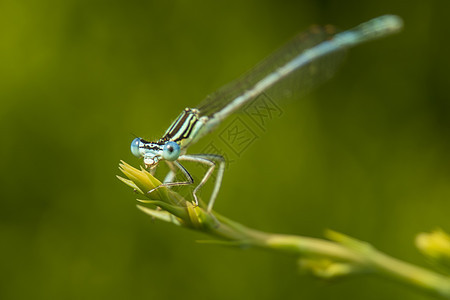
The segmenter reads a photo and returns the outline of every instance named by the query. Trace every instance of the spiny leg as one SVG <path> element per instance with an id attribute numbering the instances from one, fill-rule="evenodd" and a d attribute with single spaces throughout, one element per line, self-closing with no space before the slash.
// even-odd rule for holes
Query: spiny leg
<path id="1" fill-rule="evenodd" d="M 170 170 L 167 174 L 163 182 L 166 183 L 173 182 L 175 178 L 177 169 L 173 164 L 172 162 L 168 161 L 166 161 L 167 165 L 169 166 Z"/>
<path id="2" fill-rule="evenodd" d="M 211 161 L 217 161 L 219 164 L 217 171 L 217 175 L 215 181 L 213 191 L 211 195 L 210 200 L 208 204 L 207 210 L 209 213 L 212 209 L 215 202 L 215 200 L 218 195 L 221 185 L 225 168 L 225 161 L 224 157 L 220 155 L 210 154 L 200 154 L 199 156 L 205 157 Z M 205 176 L 206 178 L 206 173 Z"/>
<path id="3" fill-rule="evenodd" d="M 158 189 L 162 187 L 168 187 L 184 185 L 188 185 L 193 183 L 194 181 L 192 177 L 186 169 L 177 161 L 174 161 L 170 163 L 172 163 L 182 172 L 187 179 L 186 181 L 180 182 L 168 182 L 163 183 L 160 185 L 147 192 L 147 194 L 149 194 Z M 196 202 L 196 205 L 198 205 L 198 202 Z"/>
<path id="4" fill-rule="evenodd" d="M 217 162 L 219 162 L 219 166 L 217 176 L 215 182 L 214 188 L 207 206 L 207 211 L 209 212 L 211 211 L 220 188 L 223 176 L 225 165 L 225 160 L 222 156 L 213 154 L 197 154 L 193 155 L 184 155 L 179 157 L 179 160 L 182 160 L 196 162 L 210 166 L 201 181 L 193 191 L 194 199 L 197 205 L 198 203 L 196 192 L 205 184 L 213 172 L 215 168 Z"/>

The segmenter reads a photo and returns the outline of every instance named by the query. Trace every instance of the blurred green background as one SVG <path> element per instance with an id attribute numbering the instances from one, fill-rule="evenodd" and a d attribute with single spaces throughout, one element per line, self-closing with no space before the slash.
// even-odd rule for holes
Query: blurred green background
<path id="1" fill-rule="evenodd" d="M 254 143 L 229 165 L 215 209 L 224 215 L 260 230 L 321 237 L 324 229 L 330 228 L 369 242 L 389 254 L 422 265 L 427 265 L 413 245 L 415 234 L 440 227 L 450 232 L 450 101 L 448 94 L 450 61 L 448 13 L 450 6 L 447 1 L 203 1 L 6 1 L 0 2 L 0 112 L 1 132 L 0 277 L 0 299 L 205 299 L 281 299 L 428 299 L 403 286 L 374 277 L 361 277 L 332 282 L 326 282 L 298 273 L 294 258 L 251 249 L 239 250 L 194 243 L 208 237 L 161 222 L 154 222 L 135 207 L 135 194 L 116 179 L 118 162 L 122 159 L 136 166 L 142 163 L 129 152 L 129 145 L 135 134 L 151 139 L 159 137 L 184 107 L 196 105 L 208 94 L 238 76 L 292 37 L 312 24 L 334 24 L 345 30 L 381 14 L 394 13 L 404 17 L 405 30 L 400 34 L 352 49 L 344 65 L 333 79 L 297 102 L 279 104 L 284 113 L 260 132 Z M 215 135 L 190 148 L 190 153 L 200 152 Z M 281 148 L 268 147 L 278 140 Z"/>

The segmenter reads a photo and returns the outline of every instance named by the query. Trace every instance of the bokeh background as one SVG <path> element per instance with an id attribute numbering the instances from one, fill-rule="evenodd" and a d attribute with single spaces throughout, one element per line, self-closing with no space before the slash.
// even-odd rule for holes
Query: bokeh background
<path id="1" fill-rule="evenodd" d="M 280 104 L 282 115 L 270 121 L 265 130 L 255 131 L 259 138 L 229 165 L 215 209 L 226 216 L 260 230 L 320 237 L 329 228 L 369 242 L 391 255 L 426 267 L 426 263 L 413 245 L 415 234 L 439 227 L 450 231 L 450 159 L 449 38 L 448 13 L 450 6 L 447 1 L 207 1 L 85 1 L 0 1 L 0 120 L 1 126 L 0 277 L 0 299 L 231 299 L 425 299 L 429 297 L 392 282 L 369 276 L 326 282 L 299 273 L 294 258 L 252 249 L 240 250 L 195 243 L 208 237 L 161 222 L 154 222 L 135 207 L 135 194 L 116 179 L 120 159 L 137 166 L 141 162 L 130 154 L 129 145 L 135 134 L 151 139 L 159 137 L 184 107 L 196 105 L 208 94 L 238 76 L 292 37 L 312 24 L 334 24 L 345 30 L 380 14 L 393 13 L 404 17 L 405 27 L 403 33 L 352 49 L 345 63 L 333 79 L 298 101 Z M 190 149 L 191 153 L 200 152 L 218 135 L 212 135 Z"/>

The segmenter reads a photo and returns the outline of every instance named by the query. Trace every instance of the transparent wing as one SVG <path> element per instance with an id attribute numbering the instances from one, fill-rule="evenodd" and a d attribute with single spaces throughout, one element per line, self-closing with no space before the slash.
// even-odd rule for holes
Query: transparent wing
<path id="1" fill-rule="evenodd" d="M 336 29 L 331 26 L 320 27 L 315 25 L 308 31 L 295 36 L 292 40 L 277 51 L 265 59 L 249 71 L 239 78 L 222 87 L 214 93 L 206 97 L 197 107 L 202 115 L 210 116 L 226 107 L 237 98 L 247 91 L 252 89 L 255 85 L 278 69 L 294 59 L 307 50 L 312 48 L 324 41 L 331 39 L 336 33 Z M 274 100 L 282 98 L 295 98 L 299 97 L 316 85 L 331 77 L 335 72 L 345 56 L 345 48 L 339 50 L 312 60 L 288 75 L 282 78 L 270 87 L 264 90 L 264 94 Z M 259 95 L 254 95 L 254 97 L 250 97 L 244 102 L 248 102 Z"/>
<path id="2" fill-rule="evenodd" d="M 291 97 L 302 93 L 332 75 L 343 58 L 343 54 L 346 49 L 367 41 L 372 40 L 400 31 L 403 25 L 402 19 L 394 15 L 385 15 L 370 20 L 342 33 L 336 33 L 332 27 L 316 27 L 307 34 L 297 36 L 292 41 L 269 57 L 249 72 L 237 80 L 225 86 L 210 96 L 198 107 L 201 114 L 213 117 L 211 122 L 217 124 L 233 112 L 263 93 L 270 98 L 275 99 L 282 97 Z"/>

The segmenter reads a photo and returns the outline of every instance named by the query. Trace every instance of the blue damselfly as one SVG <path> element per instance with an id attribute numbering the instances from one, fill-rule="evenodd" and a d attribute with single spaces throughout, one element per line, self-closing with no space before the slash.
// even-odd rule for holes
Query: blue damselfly
<path id="1" fill-rule="evenodd" d="M 160 161 L 166 161 L 170 169 L 163 184 L 156 188 L 194 184 L 193 178 L 179 161 L 187 161 L 196 162 L 209 166 L 201 181 L 193 190 L 194 203 L 198 206 L 197 192 L 207 181 L 218 163 L 218 169 L 215 184 L 207 208 L 210 211 L 218 194 L 224 171 L 224 159 L 221 155 L 209 154 L 186 154 L 187 148 L 213 129 L 228 116 L 264 92 L 270 94 L 272 99 L 276 99 L 278 95 L 295 90 L 308 88 L 312 83 L 325 79 L 336 69 L 338 63 L 326 63 L 330 61 L 337 62 L 346 49 L 358 44 L 397 32 L 402 28 L 403 23 L 400 17 L 393 15 L 384 15 L 361 24 L 352 29 L 337 34 L 332 27 L 316 27 L 307 34 L 301 34 L 286 45 L 264 60 L 253 69 L 238 79 L 223 87 L 213 94 L 209 96 L 196 108 L 186 108 L 172 124 L 160 140 L 152 143 L 141 138 L 135 138 L 131 144 L 131 150 L 134 155 L 143 159 L 145 165 L 153 171 Z M 175 175 L 179 170 L 187 180 L 179 182 L 175 181 Z"/>

